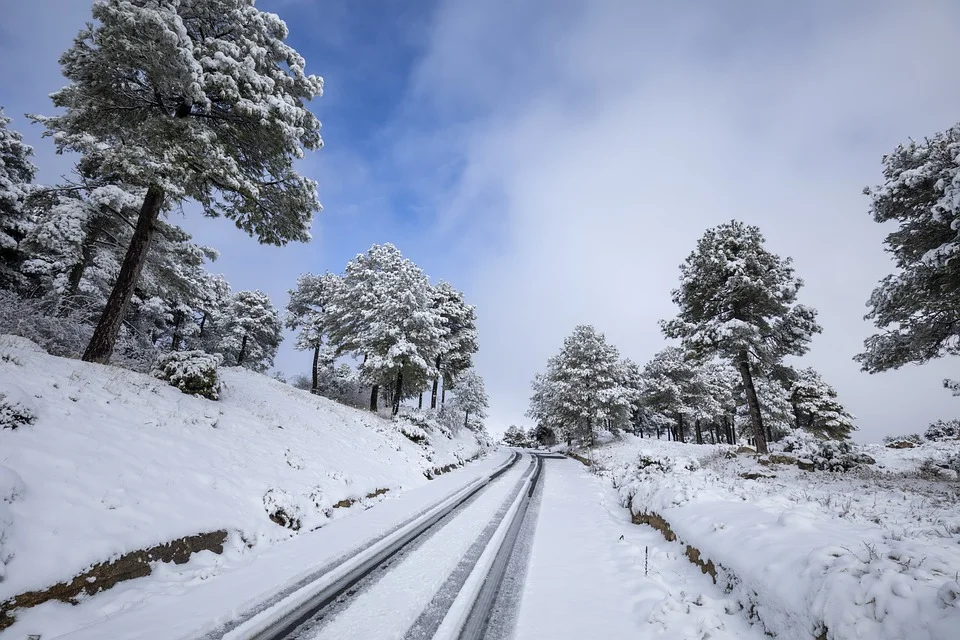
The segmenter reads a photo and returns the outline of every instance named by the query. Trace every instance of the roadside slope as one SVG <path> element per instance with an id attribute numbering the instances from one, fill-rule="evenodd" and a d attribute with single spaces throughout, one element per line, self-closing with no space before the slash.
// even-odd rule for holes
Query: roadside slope
<path id="1" fill-rule="evenodd" d="M 317 397 L 261 375 L 240 369 L 221 370 L 224 389 L 219 402 L 188 396 L 161 381 L 131 371 L 49 356 L 27 340 L 3 335 L 0 346 L 0 402 L 36 416 L 32 424 L 0 429 L 0 602 L 24 591 L 44 588 L 118 555 L 197 533 L 226 529 L 228 548 L 245 548 L 272 544 L 323 525 L 360 507 L 427 483 L 432 470 L 462 463 L 483 453 L 487 447 L 472 431 L 444 434 L 438 428 L 426 431 L 427 440 L 418 444 L 403 436 L 397 423 Z"/>

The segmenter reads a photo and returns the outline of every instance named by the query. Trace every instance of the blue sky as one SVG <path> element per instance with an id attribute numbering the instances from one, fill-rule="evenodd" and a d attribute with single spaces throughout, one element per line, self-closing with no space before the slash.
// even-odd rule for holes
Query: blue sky
<path id="1" fill-rule="evenodd" d="M 451 280 L 478 308 L 482 348 L 476 362 L 491 394 L 491 430 L 522 421 L 532 377 L 577 323 L 593 323 L 629 357 L 642 363 L 665 344 L 655 322 L 674 313 L 670 300 L 680 264 L 705 228 L 735 217 L 761 226 L 773 251 L 794 257 L 798 274 L 807 282 L 800 300 L 819 309 L 824 330 L 803 362 L 818 368 L 859 418 L 861 440 L 921 430 L 933 419 L 957 416 L 960 402 L 939 387 L 942 377 L 958 375 L 956 358 L 870 377 L 851 360 L 873 328 L 862 319 L 871 288 L 893 268 L 880 243 L 886 230 L 871 221 L 862 188 L 880 181 L 880 157 L 901 141 L 942 130 L 960 120 L 960 85 L 951 81 L 960 51 L 960 4 L 946 0 L 773 3 L 757 1 L 659 3 L 624 0 L 347 1 L 259 0 L 258 7 L 281 14 L 310 71 L 326 78 L 325 95 L 312 106 L 323 121 L 324 149 L 302 162 L 303 172 L 318 180 L 325 210 L 314 225 L 315 242 L 281 249 L 261 247 L 226 222 L 188 215 L 182 224 L 223 254 L 217 265 L 236 289 L 262 288 L 281 306 L 298 272 L 342 269 L 347 260 L 373 243 L 391 241 L 435 278 Z M 61 85 L 55 60 L 90 12 L 86 0 L 1 0 L 0 59 L 18 61 L 0 66 L 0 101 L 11 116 L 50 110 L 47 94 Z M 43 180 L 53 180 L 70 166 L 19 117 L 15 123 L 36 146 Z M 286 345 L 277 366 L 289 374 L 306 370 L 309 358 Z"/>

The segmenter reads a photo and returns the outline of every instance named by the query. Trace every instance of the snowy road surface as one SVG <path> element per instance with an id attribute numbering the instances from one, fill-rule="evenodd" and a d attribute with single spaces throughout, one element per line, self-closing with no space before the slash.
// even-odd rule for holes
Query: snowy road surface
<path id="1" fill-rule="evenodd" d="M 650 527 L 633 525 L 612 488 L 588 472 L 585 466 L 573 460 L 547 460 L 544 468 L 538 512 L 513 635 L 516 640 L 582 640 L 594 638 L 739 639 L 765 638 L 761 631 L 748 625 L 738 606 L 683 556 L 679 543 L 668 543 Z M 649 549 L 648 576 L 644 573 L 645 549 Z"/>
<path id="2" fill-rule="evenodd" d="M 385 574 L 351 600 L 348 607 L 324 620 L 314 629 L 304 629 L 295 638 L 325 640 L 365 640 L 373 637 L 381 640 L 402 639 L 463 559 L 478 538 L 513 499 L 519 489 L 518 481 L 529 471 L 526 456 L 445 522 L 424 541 L 405 553 L 403 558 L 393 562 Z M 427 625 L 440 620 L 427 620 L 422 623 Z"/>

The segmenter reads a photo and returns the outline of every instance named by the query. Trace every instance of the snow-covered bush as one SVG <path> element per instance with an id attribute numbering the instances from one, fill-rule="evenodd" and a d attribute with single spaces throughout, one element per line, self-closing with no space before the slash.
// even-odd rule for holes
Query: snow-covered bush
<path id="1" fill-rule="evenodd" d="M 784 452 L 794 455 L 800 464 L 811 464 L 815 470 L 838 471 L 847 471 L 863 464 L 873 464 L 875 460 L 860 452 L 855 445 L 847 441 L 827 440 L 822 440 L 806 432 L 796 431 L 782 440 L 779 444 Z"/>
<path id="2" fill-rule="evenodd" d="M 410 440 L 418 444 L 422 444 L 426 443 L 428 437 L 426 431 L 422 425 L 410 420 L 408 416 L 403 417 L 399 417 L 395 422 L 397 428 L 400 433 Z"/>
<path id="3" fill-rule="evenodd" d="M 204 397 L 214 400 L 219 399 L 220 385 L 217 374 L 217 368 L 222 362 L 222 357 L 218 354 L 209 354 L 202 351 L 176 351 L 160 355 L 155 362 L 152 374 L 157 378 L 168 382 L 185 393 Z"/>
<path id="4" fill-rule="evenodd" d="M 955 419 L 951 420 L 939 420 L 932 423 L 924 434 L 924 438 L 929 441 L 934 441 L 953 440 L 960 439 L 960 419 Z"/>
<path id="5" fill-rule="evenodd" d="M 939 479 L 947 478 L 953 480 L 960 478 L 960 454 L 954 454 L 943 458 L 927 458 L 920 464 L 919 469 L 921 477 L 925 477 Z"/>
<path id="6" fill-rule="evenodd" d="M 70 311 L 57 315 L 52 314 L 49 302 L 41 299 L 22 299 L 15 292 L 0 289 L 0 333 L 21 336 L 34 342 L 53 355 L 78 358 L 88 343 L 93 331 L 85 314 L 75 311 Z"/>
<path id="7" fill-rule="evenodd" d="M 1 392 L 0 393 L 0 429 L 9 429 L 14 430 L 20 427 L 33 424 L 36 420 L 36 416 L 30 408 Z"/>
<path id="8" fill-rule="evenodd" d="M 288 492 L 281 489 L 270 488 L 263 497 L 263 504 L 270 520 L 281 526 L 297 531 L 301 528 L 303 517 L 302 509 L 298 500 Z"/>
<path id="9" fill-rule="evenodd" d="M 917 445 L 922 444 L 923 438 L 918 434 L 904 434 L 906 435 L 889 436 L 885 436 L 883 440 L 884 444 L 888 446 L 894 445 L 890 448 L 895 448 L 902 443 L 908 443 L 911 445 Z"/>
<path id="10" fill-rule="evenodd" d="M 676 472 L 690 472 L 695 471 L 700 468 L 700 463 L 696 458 L 676 457 L 663 455 L 659 456 L 654 456 L 646 454 L 640 454 L 634 462 L 628 465 L 637 474 L 647 475 L 656 474 L 666 474 Z"/>

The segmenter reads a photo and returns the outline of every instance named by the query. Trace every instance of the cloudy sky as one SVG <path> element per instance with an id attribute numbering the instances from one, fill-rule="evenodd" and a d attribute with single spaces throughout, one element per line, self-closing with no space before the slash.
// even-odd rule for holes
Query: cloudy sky
<path id="1" fill-rule="evenodd" d="M 374 0 L 259 0 L 258 7 L 280 13 L 291 29 L 291 42 L 326 83 L 326 95 L 312 106 L 324 124 L 325 149 L 305 160 L 301 170 L 318 180 L 325 210 L 314 225 L 314 242 L 282 249 L 260 247 L 227 222 L 187 215 L 182 224 L 223 254 L 217 266 L 237 289 L 262 288 L 282 307 L 298 272 L 340 270 L 350 258 L 376 242 L 393 242 L 433 277 L 454 282 L 478 308 L 481 350 L 476 363 L 491 392 L 491 431 L 524 419 L 530 380 L 577 323 L 595 324 L 626 355 L 641 363 L 665 345 L 656 322 L 675 313 L 669 298 L 681 263 L 705 228 L 735 218 L 761 226 L 773 251 L 791 256 L 805 284 L 800 301 L 819 309 L 823 331 L 803 361 L 819 369 L 859 420 L 858 441 L 876 441 L 885 434 L 922 431 L 930 420 L 957 416 L 960 403 L 939 386 L 943 377 L 959 377 L 956 358 L 869 377 L 851 359 L 873 327 L 862 319 L 870 290 L 893 266 L 881 247 L 886 230 L 871 220 L 863 187 L 880 181 L 880 157 L 900 142 L 945 129 L 960 120 L 960 84 L 954 81 L 960 5 L 952 0 L 830 0 L 787 3 L 748 1 L 485 0 L 481 2 Z M 71 167 L 21 114 L 51 111 L 48 94 L 62 84 L 56 60 L 89 14 L 88 0 L 0 0 L 0 103 L 35 147 L 43 181 L 53 181 Z M 289 374 L 307 371 L 310 357 L 285 346 L 276 364 Z"/>

